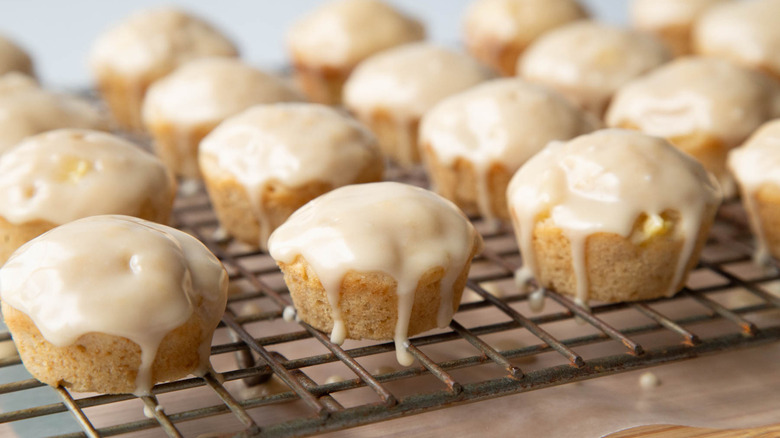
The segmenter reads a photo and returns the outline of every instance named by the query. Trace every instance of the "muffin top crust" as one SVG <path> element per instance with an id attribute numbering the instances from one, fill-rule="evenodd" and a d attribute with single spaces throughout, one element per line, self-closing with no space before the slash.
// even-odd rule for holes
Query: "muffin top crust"
<path id="1" fill-rule="evenodd" d="M 345 105 L 353 111 L 360 113 L 375 110 L 383 110 L 402 118 L 419 118 L 430 108 L 444 98 L 488 79 L 490 75 L 478 62 L 467 55 L 429 43 L 414 43 L 387 50 L 369 58 L 357 67 L 345 85 L 344 94 Z"/>
<path id="2" fill-rule="evenodd" d="M 100 36 L 94 44 L 90 53 L 90 65 L 95 72 L 107 71 L 128 76 L 147 76 L 156 77 L 164 74 L 187 61 L 198 57 L 209 56 L 234 56 L 238 53 L 232 42 L 204 20 L 177 9 L 167 7 L 146 10 L 135 13 Z"/>
<path id="3" fill-rule="evenodd" d="M 325 3 L 296 22 L 290 30 L 287 36 L 288 45 L 296 61 L 314 65 L 334 67 L 351 67 L 371 55 L 391 47 L 420 40 L 426 36 L 422 23 L 382 1 L 374 0 L 336 0 Z"/>

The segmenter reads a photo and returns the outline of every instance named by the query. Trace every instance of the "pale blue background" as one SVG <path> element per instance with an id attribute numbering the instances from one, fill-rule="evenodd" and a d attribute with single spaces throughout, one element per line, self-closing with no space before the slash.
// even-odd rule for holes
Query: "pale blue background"
<path id="1" fill-rule="evenodd" d="M 204 16 L 218 25 L 240 44 L 245 60 L 266 68 L 277 68 L 286 64 L 286 55 L 284 51 L 284 33 L 294 19 L 320 2 L 316 0 L 259 1 L 241 0 L 184 0 L 164 2 L 157 0 L 116 1 L 106 0 L 81 0 L 67 1 L 45 0 L 0 0 L 0 31 L 15 39 L 33 54 L 39 74 L 47 85 L 74 87 L 88 85 L 90 78 L 86 65 L 87 55 L 91 44 L 102 31 L 136 9 L 163 4 L 180 5 Z M 460 25 L 462 13 L 470 0 L 389 0 L 409 12 L 426 20 L 431 40 L 456 45 L 460 39 Z M 583 0 L 596 15 L 609 22 L 625 22 L 627 0 Z"/>

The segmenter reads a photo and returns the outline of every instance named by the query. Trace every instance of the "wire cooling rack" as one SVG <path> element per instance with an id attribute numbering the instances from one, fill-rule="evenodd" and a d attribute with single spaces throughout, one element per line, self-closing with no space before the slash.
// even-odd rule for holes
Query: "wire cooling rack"
<path id="1" fill-rule="evenodd" d="M 331 431 L 510 394 L 518 393 L 780 340 L 780 298 L 773 292 L 780 284 L 777 266 L 761 269 L 751 262 L 751 240 L 741 206 L 732 203 L 722 206 L 702 258 L 685 289 L 672 298 L 645 302 L 594 305 L 589 313 L 564 296 L 545 290 L 545 307 L 539 310 L 539 294 L 517 290 L 511 275 L 521 262 L 511 229 L 483 233 L 487 249 L 473 263 L 463 302 L 448 329 L 429 332 L 411 339 L 410 353 L 418 360 L 407 369 L 396 364 L 393 342 L 348 341 L 342 346 L 332 344 L 327 336 L 301 322 L 285 322 L 281 314 L 290 301 L 279 270 L 268 255 L 223 238 L 205 192 L 177 198 L 173 224 L 201 239 L 223 261 L 231 276 L 231 291 L 227 311 L 215 335 L 211 352 L 214 371 L 206 375 L 156 385 L 151 396 L 72 394 L 65 389 L 48 387 L 27 375 L 17 356 L 0 358 L 0 425 L 20 434 L 42 424 L 50 425 L 47 433 L 67 437 L 84 436 L 141 435 L 196 436 L 204 430 L 219 431 L 215 436 L 299 436 Z M 419 177 L 400 176 L 402 180 L 425 184 Z M 0 342 L 10 340 L 9 333 L 0 333 Z"/>

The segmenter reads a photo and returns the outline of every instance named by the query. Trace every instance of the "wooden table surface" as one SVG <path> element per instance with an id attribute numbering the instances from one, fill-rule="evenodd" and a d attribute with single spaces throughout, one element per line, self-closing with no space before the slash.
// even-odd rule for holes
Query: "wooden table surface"
<path id="1" fill-rule="evenodd" d="M 718 429 L 696 428 L 672 425 L 663 425 L 643 426 L 608 435 L 607 438 L 774 438 L 780 436 L 780 423 L 776 424 L 757 428 L 739 429 Z"/>

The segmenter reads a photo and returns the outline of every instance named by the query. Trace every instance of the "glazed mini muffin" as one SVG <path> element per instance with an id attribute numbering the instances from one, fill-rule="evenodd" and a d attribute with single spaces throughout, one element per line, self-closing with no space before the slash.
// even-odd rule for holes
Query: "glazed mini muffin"
<path id="1" fill-rule="evenodd" d="M 295 76 L 300 87 L 312 101 L 325 104 L 340 104 L 343 84 L 357 64 L 374 54 L 392 47 L 424 39 L 425 31 L 422 23 L 386 3 L 376 0 L 333 0 L 322 5 L 296 22 L 287 34 L 287 45 L 292 58 Z"/>
<path id="2" fill-rule="evenodd" d="M 780 258 L 780 120 L 774 120 L 764 124 L 740 147 L 731 151 L 728 160 L 728 165 L 740 188 L 742 202 L 747 212 L 751 228 L 756 238 L 755 260 L 759 263 L 766 264 L 770 257 Z"/>
<path id="3" fill-rule="evenodd" d="M 353 119 L 331 108 L 317 104 L 290 103 L 256 106 L 226 120 L 204 139 L 200 146 L 199 161 L 207 189 L 221 225 L 230 235 L 246 243 L 265 249 L 270 233 L 306 202 L 326 192 L 344 185 L 382 180 L 383 164 L 375 138 L 370 132 Z"/>
<path id="4" fill-rule="evenodd" d="M 606 109 L 613 95 L 622 85 L 668 61 L 671 55 L 663 43 L 650 35 L 591 21 L 581 21 L 559 27 L 547 33 L 535 41 L 525 52 L 518 62 L 517 72 L 520 77 L 552 87 L 567 97 L 577 105 L 601 117 Z"/>
<path id="5" fill-rule="evenodd" d="M 633 131 L 612 129 L 581 136 L 567 142 L 553 142 L 526 163 L 515 175 L 510 183 L 507 196 L 524 265 L 517 278 L 532 274 L 541 286 L 575 297 L 582 304 L 591 299 L 608 302 L 643 300 L 673 295 L 684 286 L 688 273 L 696 264 L 721 198 L 718 182 L 695 160 L 681 152 L 665 140 Z"/>
<path id="6" fill-rule="evenodd" d="M 743 65 L 763 71 L 780 81 L 780 28 L 777 21 L 780 16 L 780 0 L 754 0 L 752 1 L 735 1 L 709 10 L 697 23 L 694 30 L 694 43 L 696 52 L 703 55 L 721 57 Z"/>
<path id="7" fill-rule="evenodd" d="M 211 338 L 226 306 L 228 277 L 220 262 L 196 239 L 173 228 L 126 216 L 94 216 L 57 227 L 20 248 L 0 270 L 0 292 L 3 316 L 26 368 L 36 379 L 53 386 L 62 386 L 81 392 L 149 394 L 154 383 L 181 378 L 191 373 L 202 374 L 208 371 Z"/>
<path id="8" fill-rule="evenodd" d="M 358 66 L 345 85 L 344 92 L 344 105 L 377 135 L 384 155 L 404 166 L 410 166 L 421 161 L 417 145 L 418 124 L 423 114 L 444 98 L 473 86 L 489 78 L 489 74 L 478 62 L 467 55 L 428 43 L 417 43 L 394 48 L 371 57 Z"/>
<path id="9" fill-rule="evenodd" d="M 148 90 L 143 106 L 143 119 L 145 127 L 153 135 L 155 152 L 175 174 L 190 178 L 199 178 L 197 155 L 198 143 L 222 121 L 256 104 L 301 100 L 300 95 L 285 84 L 281 79 L 254 68 L 236 58 L 203 58 L 188 62 L 164 78 L 157 81 Z"/>
<path id="10" fill-rule="evenodd" d="M 121 214 L 135 216 L 161 223 L 168 223 L 175 192 L 175 182 L 163 164 L 155 157 L 129 142 L 113 135 L 95 131 L 64 129 L 47 132 L 27 139 L 0 157 L 0 265 L 5 262 L 12 252 L 29 240 L 56 226 L 84 217 L 105 214 Z"/>
<path id="11" fill-rule="evenodd" d="M 676 56 L 686 55 L 693 52 L 692 37 L 692 30 L 697 19 L 712 7 L 732 0 L 633 0 L 630 11 L 630 19 L 634 28 L 651 33 L 664 41 L 672 50 Z"/>
<path id="12" fill-rule="evenodd" d="M 17 72 L 32 76 L 34 75 L 33 63 L 29 55 L 19 46 L 13 41 L 0 34 L 0 75 L 12 72 Z"/>
<path id="13" fill-rule="evenodd" d="M 470 215 L 479 215 L 495 226 L 495 218 L 508 222 L 510 218 L 506 202 L 506 189 L 511 177 L 523 163 L 553 140 L 566 140 L 597 129 L 598 120 L 576 107 L 556 92 L 543 86 L 512 78 L 490 81 L 448 98 L 438 104 L 422 118 L 420 133 L 420 143 L 426 169 L 435 191 L 452 201 Z"/>
<path id="14" fill-rule="evenodd" d="M 179 10 L 170 8 L 157 8 L 136 13 L 101 35 L 92 48 L 89 62 L 99 90 L 119 125 L 125 129 L 139 131 L 143 128 L 141 116 L 142 102 L 147 89 L 151 83 L 173 71 L 176 67 L 192 59 L 209 56 L 237 56 L 237 50 L 229 40 L 209 24 L 201 19 Z"/>
<path id="15" fill-rule="evenodd" d="M 528 45 L 544 33 L 554 28 L 573 21 L 586 18 L 587 13 L 577 0 L 475 0 L 467 9 L 464 19 L 464 42 L 470 53 L 479 60 L 506 76 L 514 76 L 518 58 Z"/>
<path id="16" fill-rule="evenodd" d="M 730 195 L 734 192 L 733 183 L 725 167 L 727 151 L 740 144 L 765 121 L 780 114 L 780 90 L 777 85 L 760 73 L 751 71 L 724 60 L 705 58 L 690 57 L 682 58 L 628 84 L 617 93 L 606 117 L 607 124 L 612 127 L 637 129 L 648 134 L 666 138 L 680 149 L 696 158 L 719 179 L 726 194 Z"/>
<path id="17" fill-rule="evenodd" d="M 27 137 L 47 131 L 62 128 L 78 128 L 98 130 L 109 130 L 108 119 L 96 108 L 84 99 L 61 93 L 56 93 L 40 88 L 33 78 L 19 73 L 8 73 L 0 77 L 0 137 L 0 155 Z"/>
<path id="18" fill-rule="evenodd" d="M 299 317 L 305 322 L 320 330 L 331 333 L 331 341 L 341 344 L 345 338 L 356 339 L 394 340 L 399 363 L 409 366 L 414 360 L 405 347 L 409 336 L 437 327 L 447 327 L 459 305 L 472 257 L 481 250 L 482 239 L 456 205 L 429 191 L 395 181 L 342 187 L 320 197 L 305 205 L 273 233 L 269 242 L 270 253 L 280 266 Z"/>

